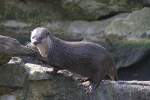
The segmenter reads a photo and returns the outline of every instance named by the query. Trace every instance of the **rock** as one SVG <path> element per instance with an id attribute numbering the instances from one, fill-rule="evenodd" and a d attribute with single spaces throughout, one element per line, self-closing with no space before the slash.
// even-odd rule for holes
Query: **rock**
<path id="1" fill-rule="evenodd" d="M 21 58 L 19 57 L 13 57 L 9 60 L 8 64 L 22 64 L 23 62 Z"/>
<path id="2" fill-rule="evenodd" d="M 82 21 L 54 21 L 50 22 L 45 26 L 49 28 L 49 30 L 53 32 L 53 34 L 54 34 L 59 37 L 67 40 L 77 40 L 75 41 L 84 40 L 82 39 L 97 41 L 101 39 L 98 39 L 104 35 L 104 32 L 107 25 L 109 25 L 112 20 L 114 20 L 114 19 L 119 17 L 120 18 L 125 17 L 129 14 L 127 13 L 122 13 L 124 14 L 119 14 L 109 19 L 104 20 L 100 21 L 91 21 L 93 22 L 85 21 L 80 20 Z"/>
<path id="3" fill-rule="evenodd" d="M 145 32 L 141 35 L 141 38 L 150 38 L 150 30 L 149 30 Z"/>
<path id="4" fill-rule="evenodd" d="M 0 48 L 0 53 L 12 55 L 14 54 L 18 55 L 16 54 L 20 55 L 25 54 L 29 54 L 34 51 L 30 50 L 32 49 L 27 48 L 19 43 L 16 39 L 4 36 L 0 35 L 0 46 L 1 50 Z"/>
<path id="5" fill-rule="evenodd" d="M 77 86 L 76 82 L 73 81 L 69 79 L 64 78 L 60 76 L 58 77 L 54 76 L 48 80 L 32 81 L 29 83 L 29 87 L 30 87 L 28 91 L 27 92 L 27 97 L 26 95 L 27 100 L 43 100 L 47 99 L 58 100 L 81 100 L 81 98 L 88 98 L 84 96 L 87 95 L 84 92 L 81 88 L 82 87 Z M 74 98 L 75 97 L 77 98 Z"/>
<path id="6" fill-rule="evenodd" d="M 113 22 L 109 25 L 108 26 L 106 29 L 106 33 L 111 34 L 115 34 L 121 36 L 134 37 L 138 38 L 139 37 L 144 33 L 149 30 L 150 24 L 150 19 L 149 21 L 150 13 L 150 8 L 144 8 L 141 10 L 135 11 L 130 14 L 125 18 L 117 18 L 116 20 L 112 21 Z"/>
<path id="7" fill-rule="evenodd" d="M 140 48 L 135 48 L 129 47 L 131 48 L 121 48 L 119 49 L 118 47 L 118 53 L 115 54 L 118 54 L 117 59 L 118 59 L 117 64 L 117 68 L 131 67 L 132 65 L 141 61 L 147 54 L 147 53 L 150 49 L 146 48 L 138 47 Z"/>
<path id="8" fill-rule="evenodd" d="M 19 56 L 24 55 L 30 55 L 35 54 L 33 53 L 35 52 L 30 49 L 25 47 L 19 43 L 16 39 L 0 35 L 0 57 L 1 61 L 0 59 L 0 64 L 4 64 L 8 62 L 12 56 L 19 55 L 17 56 L 21 55 Z"/>
<path id="9" fill-rule="evenodd" d="M 13 95 L 4 95 L 0 97 L 3 98 L 19 98 L 17 99 L 22 100 L 25 98 L 28 100 L 43 100 L 47 99 L 58 100 L 98 100 L 100 99 L 105 100 L 149 100 L 146 98 L 149 98 L 149 95 L 148 95 L 150 91 L 149 92 L 150 85 L 148 81 L 141 81 L 143 82 L 137 81 L 117 81 L 119 82 L 111 81 L 103 81 L 94 94 L 88 95 L 84 93 L 83 88 L 82 88 L 76 85 L 77 84 L 76 82 L 64 77 L 60 76 L 54 76 L 50 79 L 35 81 L 30 81 L 26 84 L 23 85 L 25 85 L 24 88 L 23 88 L 18 91 L 17 89 L 16 91 L 11 93 Z M 140 94 L 140 98 L 139 96 Z"/>
<path id="10" fill-rule="evenodd" d="M 16 97 L 12 95 L 3 95 L 5 96 L 1 96 L 0 99 L 1 100 L 16 100 Z"/>
<path id="11" fill-rule="evenodd" d="M 150 6 L 150 0 L 141 0 L 145 6 Z"/>
<path id="12" fill-rule="evenodd" d="M 100 0 L 99 1 L 93 0 L 94 1 L 88 0 L 75 0 L 77 1 L 69 0 L 63 0 L 61 4 L 62 8 L 64 9 L 66 14 L 71 18 L 73 19 L 84 20 L 82 19 L 90 20 L 94 20 L 102 18 L 103 16 L 107 16 L 111 15 L 110 16 L 114 14 L 115 16 L 115 13 L 126 11 L 126 9 L 120 6 L 113 5 L 109 5 L 110 1 L 104 2 Z"/>
<path id="13" fill-rule="evenodd" d="M 23 22 L 19 22 L 14 20 L 11 20 L 7 21 L 3 23 L 0 24 L 4 26 L 4 27 L 8 27 L 9 29 L 9 27 L 12 28 L 23 28 L 30 27 L 30 25 Z"/>
<path id="14" fill-rule="evenodd" d="M 17 19 L 29 22 L 38 23 L 39 23 L 51 20 L 93 20 L 97 20 L 112 16 L 117 14 L 121 12 L 128 12 L 134 10 L 132 9 L 137 9 L 143 7 L 143 2 L 139 0 L 135 1 L 125 0 L 106 0 L 108 1 L 102 0 L 74 0 L 62 0 L 48 1 L 46 0 L 42 1 L 36 0 L 38 1 L 30 0 L 31 1 L 23 0 L 18 0 L 20 1 L 12 0 L 11 2 L 7 2 L 10 0 L 8 0 L 0 5 L 2 10 L 1 11 L 1 18 L 4 19 Z M 149 3 L 145 0 L 144 4 L 148 4 Z M 22 1 L 26 1 L 27 2 L 22 2 Z M 133 5 L 134 3 L 134 7 Z"/>
<path id="15" fill-rule="evenodd" d="M 135 66 L 136 68 L 135 64 L 143 62 L 144 59 L 145 61 L 148 55 L 149 57 L 149 51 L 150 49 L 149 42 L 150 44 L 149 39 L 141 39 L 129 40 L 125 38 L 116 39 L 117 37 L 118 36 L 112 37 L 107 36 L 108 39 L 108 37 L 111 38 L 106 41 L 108 45 L 107 49 L 110 51 L 116 63 L 116 66 L 118 69 L 121 68 L 134 67 Z"/>
<path id="16" fill-rule="evenodd" d="M 79 87 L 79 82 L 74 80 L 70 77 L 63 76 L 62 74 L 56 75 L 47 74 L 46 72 L 48 71 L 52 71 L 51 67 L 46 65 L 40 64 L 34 64 L 33 60 L 33 64 L 29 63 L 23 64 L 25 63 L 21 63 L 25 58 L 21 60 L 20 59 L 22 58 L 15 58 L 14 62 L 0 67 L 0 98 L 3 100 L 11 99 L 26 100 L 43 100 L 47 99 L 58 100 L 100 100 L 98 99 L 107 100 L 147 100 L 147 98 L 150 98 L 148 94 L 150 93 L 149 89 L 150 87 L 149 81 L 116 81 L 118 82 L 112 81 L 105 81 L 107 80 L 102 81 L 100 85 L 94 93 L 89 95 L 85 93 L 84 87 L 80 86 Z M 69 74 L 71 73 L 66 72 Z"/>
<path id="17" fill-rule="evenodd" d="M 148 100 L 150 98 L 148 94 L 149 94 L 150 91 L 149 90 L 150 86 L 149 81 L 123 81 L 113 82 L 105 81 L 104 83 L 103 81 L 101 88 L 100 86 L 101 91 L 98 93 L 97 94 L 99 97 L 100 98 L 103 100 Z M 100 100 L 98 99 L 92 99 L 95 100 Z"/>
<path id="18" fill-rule="evenodd" d="M 15 39 L 8 37 L 0 36 L 0 99 L 5 100 L 9 99 L 14 100 L 72 100 L 100 100 L 98 99 L 107 100 L 148 100 L 150 92 L 150 85 L 148 81 L 142 81 L 144 82 L 136 81 L 102 81 L 102 82 L 94 94 L 88 96 L 85 92 L 84 87 L 79 86 L 80 75 L 75 74 L 67 71 L 59 71 L 57 75 L 49 74 L 46 72 L 52 72 L 53 68 L 50 66 L 44 64 L 38 57 L 34 55 L 34 51 L 21 45 L 17 40 L 19 40 L 22 44 L 29 40 L 30 32 L 34 27 L 41 26 L 46 26 L 56 35 L 67 40 L 84 40 L 97 42 L 99 43 L 104 42 L 104 46 L 110 51 L 115 59 L 118 68 L 127 67 L 134 67 L 131 72 L 137 76 L 137 73 L 147 75 L 149 80 L 149 74 L 148 69 L 143 71 L 142 68 L 149 66 L 149 42 L 147 38 L 149 38 L 149 30 L 150 24 L 149 20 L 150 11 L 148 7 L 141 10 L 135 11 L 132 10 L 141 8 L 144 6 L 149 6 L 149 0 L 53 0 L 29 0 L 10 0 L 6 0 L 0 3 L 0 34 L 14 37 Z M 129 71 L 126 71 L 128 75 L 121 79 L 130 79 L 127 77 L 132 77 Z M 122 12 L 134 11 L 132 13 L 128 15 L 128 13 L 122 13 Z M 114 35 L 113 39 L 110 35 Z M 137 66 L 141 63 L 141 67 Z M 139 69 L 138 73 L 135 69 Z M 142 76 L 141 80 L 144 80 L 144 78 Z M 118 17 L 122 17 L 119 20 Z M 117 41 L 115 39 L 119 37 Z M 132 79 L 138 79 L 137 77 Z M 109 23 L 114 20 L 111 24 Z"/>
<path id="19" fill-rule="evenodd" d="M 0 31 L 1 33 L 0 34 L 3 35 L 12 37 L 17 39 L 22 43 L 24 43 L 28 40 L 30 31 L 32 28 L 31 24 L 30 23 L 20 22 L 22 21 L 10 20 L 6 20 L 0 23 L 0 25 L 1 29 L 0 27 Z"/>
<path id="20" fill-rule="evenodd" d="M 29 63 L 26 63 L 25 65 L 27 70 L 29 74 L 29 80 L 42 80 L 49 79 L 50 78 L 48 72 L 50 73 L 51 72 L 54 70 L 51 66 L 43 65 L 44 66 L 41 65 Z"/>
<path id="21" fill-rule="evenodd" d="M 149 35 L 149 31 L 150 23 L 149 19 L 150 15 L 150 8 L 144 8 L 141 10 L 135 11 L 130 14 L 125 18 L 117 18 L 111 22 L 112 23 L 105 28 L 106 38 L 109 38 L 109 42 L 112 54 L 114 54 L 116 60 L 117 66 L 117 68 L 126 67 L 130 67 L 134 66 L 134 64 L 142 62 L 144 58 L 150 54 L 148 53 L 150 49 L 148 45 L 149 43 L 149 38 L 148 40 Z M 121 39 L 117 39 L 118 36 Z"/>
<path id="22" fill-rule="evenodd" d="M 8 63 L 12 56 L 10 55 L 4 54 L 0 54 L 0 65 L 2 65 Z"/>
<path id="23" fill-rule="evenodd" d="M 118 48 L 116 49 L 116 53 L 117 57 L 116 55 L 117 58 L 115 59 L 119 60 L 117 62 L 117 66 L 116 66 L 118 69 L 121 68 L 131 67 L 132 65 L 137 63 L 144 59 L 144 57 L 149 53 L 147 53 L 150 49 L 150 48 L 138 47 L 120 47 L 122 48 Z"/>
<path id="24" fill-rule="evenodd" d="M 99 40 L 99 37 L 104 34 L 102 34 L 106 26 L 109 25 L 112 20 L 119 17 L 125 17 L 129 14 L 127 13 L 121 13 L 123 14 L 119 14 L 109 19 L 104 20 L 100 21 L 93 21 L 91 22 L 83 20 L 79 21 L 78 20 L 76 21 L 58 21 L 44 22 L 46 23 L 41 25 L 41 26 L 45 26 L 49 28 L 53 33 L 62 38 L 68 40 L 81 40 L 85 39 L 90 40 Z M 0 29 L 1 35 L 9 36 L 15 38 L 20 42 L 23 44 L 24 44 L 29 41 L 30 37 L 30 32 L 35 26 L 33 25 L 32 27 L 31 23 L 24 22 L 12 20 L 7 20 L 1 23 L 0 24 L 1 28 Z"/>
<path id="25" fill-rule="evenodd" d="M 16 98 L 20 100 L 24 100 L 26 97 L 26 100 L 41 100 L 50 99 L 50 98 L 54 100 L 76 100 L 84 97 L 85 93 L 81 86 L 78 86 L 77 82 L 73 81 L 71 78 L 67 77 L 47 74 L 47 72 L 49 72 L 53 70 L 51 68 L 47 68 L 46 65 L 37 65 L 26 63 L 25 65 L 22 63 L 16 65 L 15 62 L 18 63 L 20 60 L 18 59 L 13 62 L 13 64 L 2 66 L 0 68 L 1 70 L 0 75 L 0 98 L 6 100 L 8 99 L 6 98 Z M 79 91 L 76 93 L 72 91 L 74 91 Z M 21 60 L 22 62 L 23 60 L 23 59 Z M 78 98 L 73 98 L 76 97 Z"/>
<path id="26" fill-rule="evenodd" d="M 110 7 L 112 8 L 107 7 L 107 5 L 100 2 L 98 2 L 95 0 L 91 2 L 90 0 L 83 0 L 85 1 L 79 0 L 74 2 L 74 1 L 65 0 L 59 1 L 60 0 L 52 1 L 46 1 L 42 3 L 38 1 L 36 3 L 34 0 L 30 1 L 26 1 L 28 2 L 25 4 L 21 2 L 13 0 L 11 3 L 10 3 L 6 1 L 5 6 L 8 6 L 9 4 L 9 8 L 5 8 L 4 16 L 1 16 L 6 18 L 8 18 L 7 17 L 11 19 L 15 19 L 17 18 L 21 19 L 21 18 L 25 20 L 30 21 L 37 23 L 41 21 L 49 20 L 72 19 L 95 19 L 102 15 L 103 16 L 113 12 L 114 11 L 118 12 L 119 7 L 117 8 Z M 40 11 L 38 12 L 35 10 L 39 10 L 40 8 Z M 34 18 L 37 20 L 35 22 Z M 16 8 L 16 4 L 17 2 L 17 6 Z M 33 4 L 37 3 L 36 4 L 36 5 Z M 53 6 L 56 5 L 58 6 Z M 36 22 L 37 21 L 38 19 L 38 22 Z M 2 4 L 1 6 L 3 6 Z"/>
<path id="27" fill-rule="evenodd" d="M 1 94 L 6 94 L 10 93 L 16 89 L 18 88 L 22 88 L 24 84 L 25 80 L 26 82 L 27 77 L 27 73 L 25 69 L 25 68 L 20 65 L 11 64 L 8 64 L 0 66 L 0 94 L 3 95 Z"/>

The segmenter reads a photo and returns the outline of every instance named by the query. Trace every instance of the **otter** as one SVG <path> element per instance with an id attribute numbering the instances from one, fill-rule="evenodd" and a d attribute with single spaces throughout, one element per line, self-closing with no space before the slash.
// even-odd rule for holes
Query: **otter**
<path id="1" fill-rule="evenodd" d="M 88 77 L 89 80 L 91 80 L 91 82 L 95 88 L 98 86 L 101 81 L 107 77 L 108 77 L 112 80 L 115 80 L 117 75 L 116 72 L 117 72 L 112 58 L 107 50 L 102 46 L 98 44 L 91 42 L 81 41 L 75 42 L 71 42 L 60 39 L 53 35 L 47 28 L 43 27 L 36 27 L 31 33 L 31 43 L 37 48 L 39 52 L 42 57 L 47 59 L 49 65 L 50 65 L 59 69 L 66 69 L 72 72 L 74 72 L 81 75 L 81 76 Z"/>

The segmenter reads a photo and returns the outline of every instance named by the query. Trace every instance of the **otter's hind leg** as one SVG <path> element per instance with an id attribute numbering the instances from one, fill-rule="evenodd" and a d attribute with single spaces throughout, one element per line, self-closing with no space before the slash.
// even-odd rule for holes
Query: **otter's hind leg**
<path id="1" fill-rule="evenodd" d="M 100 84 L 102 80 L 103 80 L 105 76 L 105 72 L 101 72 L 97 71 L 94 75 L 92 79 L 92 90 L 96 90 Z"/>

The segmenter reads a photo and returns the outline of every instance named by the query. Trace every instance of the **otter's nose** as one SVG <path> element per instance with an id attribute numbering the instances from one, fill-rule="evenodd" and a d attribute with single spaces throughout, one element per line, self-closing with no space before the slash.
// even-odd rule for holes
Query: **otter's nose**
<path id="1" fill-rule="evenodd" d="M 34 41 L 33 44 L 36 45 L 40 43 L 40 41 Z"/>

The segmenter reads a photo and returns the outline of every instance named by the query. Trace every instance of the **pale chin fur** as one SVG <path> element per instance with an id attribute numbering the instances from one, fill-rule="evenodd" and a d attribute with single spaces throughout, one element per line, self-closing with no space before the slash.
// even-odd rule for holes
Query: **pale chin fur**
<path id="1" fill-rule="evenodd" d="M 43 57 L 47 58 L 48 56 L 48 52 L 51 41 L 49 37 L 46 38 L 42 40 L 41 44 L 38 44 L 37 47 L 42 57 Z"/>

